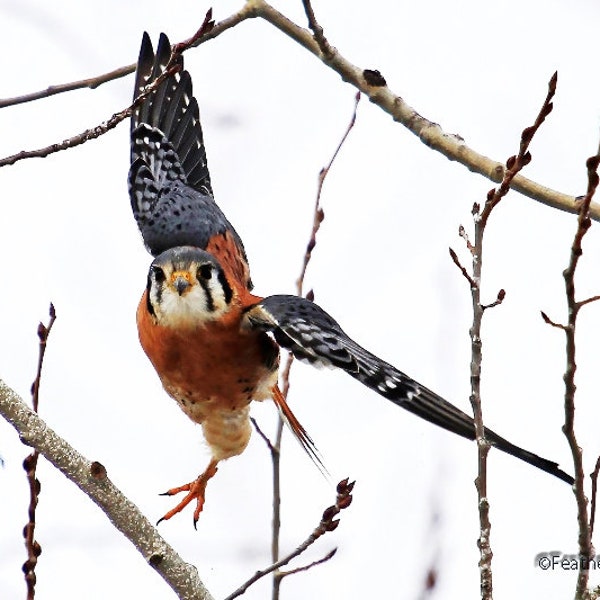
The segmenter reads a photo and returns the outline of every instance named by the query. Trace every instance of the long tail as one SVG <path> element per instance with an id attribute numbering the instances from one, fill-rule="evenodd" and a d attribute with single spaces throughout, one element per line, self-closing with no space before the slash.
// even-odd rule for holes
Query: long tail
<path id="1" fill-rule="evenodd" d="M 281 416 L 283 420 L 292 432 L 297 440 L 316 466 L 327 479 L 329 474 L 322 460 L 322 458 L 312 439 L 291 410 L 277 384 L 273 389 L 273 398 L 279 410 Z"/>
<path id="2" fill-rule="evenodd" d="M 319 306 L 305 299 L 288 295 L 275 295 L 264 299 L 248 311 L 246 317 L 250 326 L 272 332 L 277 342 L 292 352 L 298 359 L 307 361 L 316 366 L 336 367 L 342 369 L 368 387 L 397 405 L 440 427 L 471 440 L 475 439 L 475 426 L 473 418 L 394 367 L 368 351 L 347 336 L 336 321 Z M 559 468 L 556 462 L 550 461 L 511 443 L 486 427 L 485 437 L 493 446 L 542 470 L 570 484 L 574 482 L 573 478 Z M 297 437 L 302 440 L 302 430 Z"/>
<path id="3" fill-rule="evenodd" d="M 406 383 L 403 388 L 397 388 L 396 393 L 383 393 L 380 388 L 375 388 L 378 392 L 398 405 L 428 421 L 456 434 L 471 440 L 475 440 L 475 425 L 472 418 L 433 392 L 406 377 Z M 490 444 L 498 449 L 538 468 L 570 484 L 574 484 L 574 478 L 560 469 L 557 463 L 544 458 L 513 444 L 507 440 L 486 427 L 485 432 L 485 438 Z"/>

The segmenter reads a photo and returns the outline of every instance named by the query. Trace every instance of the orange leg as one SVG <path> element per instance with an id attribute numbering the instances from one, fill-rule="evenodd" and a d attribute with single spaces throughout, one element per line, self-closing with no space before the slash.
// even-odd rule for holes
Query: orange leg
<path id="1" fill-rule="evenodd" d="M 217 465 L 219 461 L 214 458 L 212 458 L 204 473 L 192 482 L 169 490 L 161 495 L 171 496 L 183 492 L 188 492 L 181 502 L 163 516 L 157 523 L 157 525 L 161 522 L 169 519 L 186 507 L 192 500 L 196 499 L 196 507 L 193 518 L 195 528 L 204 504 L 205 498 L 205 491 L 208 480 L 214 476 L 218 470 Z"/>

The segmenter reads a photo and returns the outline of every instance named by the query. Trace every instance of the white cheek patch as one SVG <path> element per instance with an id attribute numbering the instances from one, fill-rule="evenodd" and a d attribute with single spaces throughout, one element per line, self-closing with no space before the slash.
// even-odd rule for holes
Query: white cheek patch
<path id="1" fill-rule="evenodd" d="M 208 309 L 207 297 L 204 291 L 199 285 L 195 284 L 188 292 L 181 296 L 174 290 L 167 286 L 163 290 L 159 303 L 153 302 L 156 315 L 160 324 L 173 328 L 182 327 L 186 328 L 199 326 L 206 322 L 213 321 L 221 315 L 220 311 Z"/>

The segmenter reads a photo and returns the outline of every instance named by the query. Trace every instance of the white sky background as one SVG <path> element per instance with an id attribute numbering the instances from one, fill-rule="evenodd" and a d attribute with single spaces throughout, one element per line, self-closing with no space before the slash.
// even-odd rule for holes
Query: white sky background
<path id="1" fill-rule="evenodd" d="M 37 359 L 36 327 L 52 299 L 59 317 L 49 343 L 39 411 L 51 426 L 90 459 L 102 461 L 114 481 L 153 522 L 174 504 L 156 494 L 194 478 L 209 460 L 198 429 L 167 396 L 137 342 L 135 311 L 150 263 L 130 212 L 126 183 L 129 153 L 127 122 L 113 132 L 73 150 L 0 169 L 0 253 L 2 269 L 0 304 L 0 376 L 28 399 Z M 600 100 L 597 41 L 600 7 L 595 1 L 413 2 L 315 2 L 314 8 L 332 44 L 358 66 L 379 69 L 392 89 L 420 112 L 482 153 L 502 161 L 517 150 L 521 130 L 534 121 L 553 71 L 560 72 L 555 110 L 534 140 L 527 176 L 566 193 L 582 194 L 586 186 L 585 160 L 598 148 Z M 450 244 L 466 263 L 468 256 L 456 232 L 461 222 L 470 231 L 472 202 L 483 202 L 491 183 L 435 153 L 363 98 L 356 126 L 327 180 L 322 201 L 326 215 L 306 281 L 318 300 L 357 341 L 468 411 L 470 294 L 466 283 L 447 255 Z M 321 450 L 335 482 L 347 475 L 356 480 L 355 500 L 336 532 L 323 539 L 298 564 L 319 558 L 335 545 L 340 549 L 332 562 L 284 581 L 282 598 L 416 598 L 431 563 L 439 570 L 435 598 L 474 598 L 479 594 L 474 446 L 402 411 L 345 375 L 295 366 L 290 401 Z M 354 90 L 307 52 L 264 21 L 254 19 L 185 55 L 199 101 L 216 199 L 245 241 L 258 294 L 292 293 L 310 229 L 318 171 L 330 157 L 352 113 Z M 567 263 L 575 219 L 512 192 L 492 215 L 486 239 L 484 298 L 492 302 L 501 286 L 508 292 L 504 305 L 484 315 L 484 399 L 485 422 L 503 436 L 572 470 L 567 444 L 561 432 L 564 358 L 564 335 L 541 322 L 540 308 L 557 321 L 566 317 L 562 272 Z M 210 4 L 198 2 L 103 2 L 0 0 L 0 98 L 98 74 L 135 61 L 144 29 L 180 41 L 195 32 Z M 38 474 L 42 483 L 36 537 L 44 548 L 37 570 L 39 599 L 173 598 L 171 591 L 97 508 L 72 484 L 41 459 Z M 543 551 L 577 552 L 575 506 L 569 486 L 493 449 L 488 463 L 496 598 L 572 597 L 576 573 L 535 569 L 534 556 Z M 255 434 L 246 453 L 223 464 L 208 489 L 206 506 L 195 533 L 190 510 L 159 527 L 162 534 L 199 573 L 216 598 L 225 596 L 270 559 L 270 459 L 262 441 Z M 96 125 L 130 103 L 133 76 L 114 83 L 0 111 L 0 156 L 44 146 Z M 0 423 L 0 598 L 24 598 L 22 529 L 26 521 L 28 490 L 21 462 L 28 452 L 9 425 Z M 336 494 L 288 435 L 285 441 L 282 550 L 291 550 L 308 535 Z M 589 306 L 580 315 L 577 427 L 588 473 L 598 457 L 597 354 L 600 306 Z M 600 293 L 600 228 L 595 223 L 586 239 L 577 288 L 580 297 Z M 253 410 L 265 430 L 272 431 L 276 410 L 267 404 Z M 279 4 L 295 22 L 304 23 L 300 0 Z M 242 5 L 223 0 L 213 6 L 218 21 Z M 246 598 L 268 598 L 270 580 L 249 589 Z"/>

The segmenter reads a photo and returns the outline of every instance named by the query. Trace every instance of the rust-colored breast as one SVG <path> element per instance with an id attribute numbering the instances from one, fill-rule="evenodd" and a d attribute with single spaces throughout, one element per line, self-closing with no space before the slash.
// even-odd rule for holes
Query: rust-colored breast
<path id="1" fill-rule="evenodd" d="M 142 347 L 155 368 L 167 392 L 176 400 L 191 419 L 200 424 L 213 411 L 236 411 L 248 405 L 252 399 L 261 400 L 271 396 L 271 389 L 276 381 L 278 348 L 265 333 L 240 329 L 241 310 L 233 306 L 226 319 L 216 322 L 207 322 L 204 326 L 182 330 L 176 330 L 159 325 L 147 309 L 146 291 L 144 293 L 137 310 L 138 333 Z"/>

